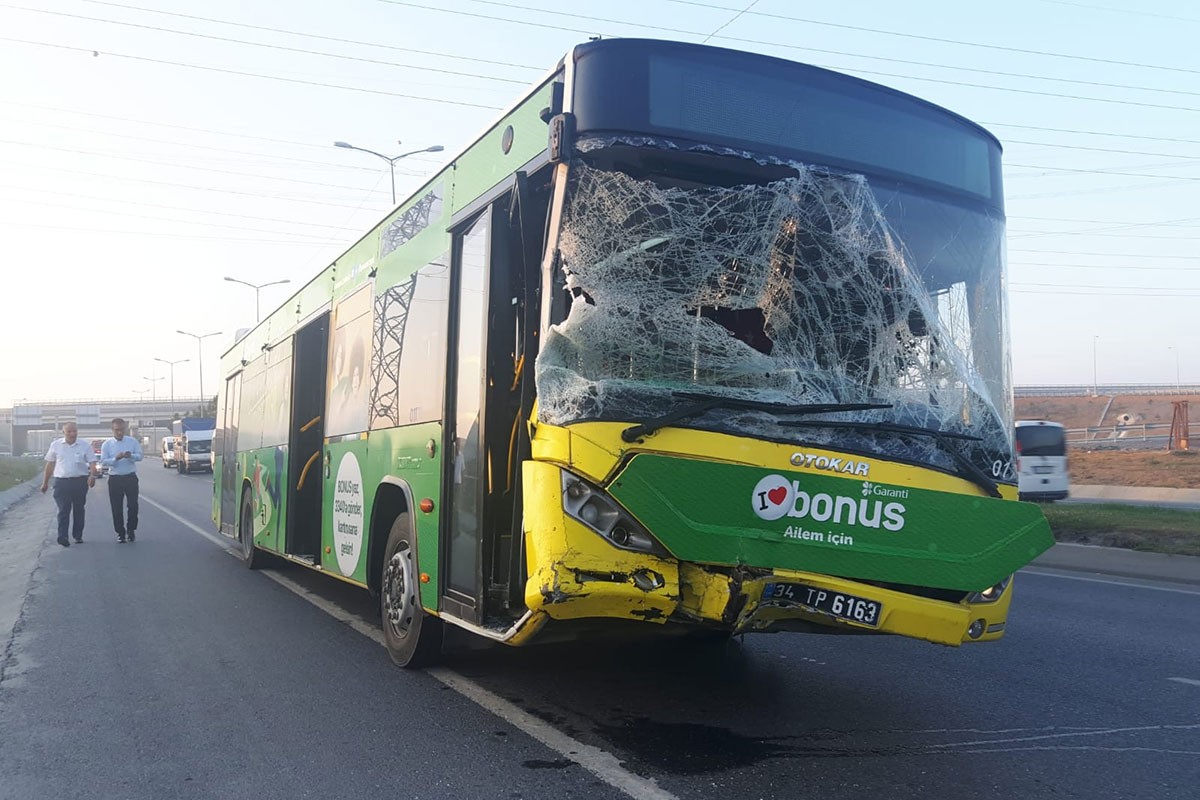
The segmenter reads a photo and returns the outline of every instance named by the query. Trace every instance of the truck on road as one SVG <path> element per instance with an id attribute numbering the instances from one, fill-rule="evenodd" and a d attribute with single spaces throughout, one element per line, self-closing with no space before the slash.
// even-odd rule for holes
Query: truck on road
<path id="1" fill-rule="evenodd" d="M 205 471 L 212 472 L 212 442 L 215 431 L 215 417 L 188 417 L 173 421 L 174 451 L 174 461 L 178 473 L 182 474 L 197 471 Z"/>

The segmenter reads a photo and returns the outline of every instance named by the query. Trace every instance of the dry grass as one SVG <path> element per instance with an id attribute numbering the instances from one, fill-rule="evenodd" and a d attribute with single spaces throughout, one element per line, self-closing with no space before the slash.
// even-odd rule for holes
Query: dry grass
<path id="1" fill-rule="evenodd" d="M 37 475 L 43 471 L 44 461 L 40 459 L 0 457 L 0 490 L 8 489 Z"/>
<path id="2" fill-rule="evenodd" d="M 1071 482 L 1075 484 L 1149 487 L 1200 488 L 1200 450 L 1193 449 L 1188 451 L 1092 451 L 1070 450 L 1068 464 Z"/>

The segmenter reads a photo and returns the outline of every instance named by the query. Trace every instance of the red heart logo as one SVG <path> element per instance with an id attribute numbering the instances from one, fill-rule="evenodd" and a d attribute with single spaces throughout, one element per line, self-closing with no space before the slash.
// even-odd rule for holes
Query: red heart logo
<path id="1" fill-rule="evenodd" d="M 787 487 L 780 486 L 770 490 L 766 493 L 768 498 L 774 505 L 780 505 L 786 500 L 788 493 Z"/>

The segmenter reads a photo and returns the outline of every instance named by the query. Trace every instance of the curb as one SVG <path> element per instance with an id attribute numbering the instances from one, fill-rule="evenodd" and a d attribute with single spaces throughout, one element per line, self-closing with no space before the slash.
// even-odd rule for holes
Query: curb
<path id="1" fill-rule="evenodd" d="M 0 492 L 0 514 L 3 514 L 7 509 L 24 499 L 35 491 L 40 484 L 41 476 L 39 475 L 25 482 Z"/>
<path id="2" fill-rule="evenodd" d="M 1123 501 L 1150 502 L 1184 504 L 1200 504 L 1200 489 L 1188 489 L 1153 487 L 1139 487 L 1075 484 L 1070 487 L 1070 498 L 1082 501 L 1119 503 Z"/>
<path id="3" fill-rule="evenodd" d="M 1092 573 L 1150 580 L 1159 580 L 1200 586 L 1200 557 L 1135 551 L 1127 549 L 1065 543 L 1058 543 L 1033 561 L 1028 566 Z"/>

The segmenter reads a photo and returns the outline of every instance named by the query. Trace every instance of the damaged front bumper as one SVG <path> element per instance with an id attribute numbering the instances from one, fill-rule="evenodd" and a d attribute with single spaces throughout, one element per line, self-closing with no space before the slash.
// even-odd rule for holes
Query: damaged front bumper
<path id="1" fill-rule="evenodd" d="M 990 602 L 977 602 L 936 599 L 864 582 L 801 571 L 703 565 L 617 547 L 562 510 L 562 472 L 552 464 L 526 463 L 526 498 L 542 501 L 527 503 L 525 529 L 529 573 L 524 600 L 531 611 L 555 621 L 625 620 L 724 631 L 735 634 L 789 630 L 824 632 L 893 634 L 948 645 L 999 639 L 1003 635 L 1012 591 L 1008 581 Z M 776 596 L 780 585 L 796 589 L 789 598 Z"/>

